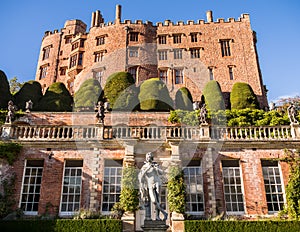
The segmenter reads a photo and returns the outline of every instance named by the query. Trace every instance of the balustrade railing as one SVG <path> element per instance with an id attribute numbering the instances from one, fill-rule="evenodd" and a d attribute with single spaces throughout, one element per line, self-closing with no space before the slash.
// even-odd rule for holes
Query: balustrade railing
<path id="1" fill-rule="evenodd" d="M 92 125 L 88 126 L 52 126 L 38 125 L 34 126 L 24 125 L 19 125 L 17 126 L 11 126 L 10 137 L 19 140 L 98 140 L 129 139 L 152 140 L 180 139 L 187 140 L 199 140 L 203 139 L 222 140 L 288 140 L 293 139 L 292 127 L 288 126 L 260 127 L 208 127 L 168 126 L 103 126 L 105 127 Z M 4 129 L 0 126 L 0 136 Z"/>

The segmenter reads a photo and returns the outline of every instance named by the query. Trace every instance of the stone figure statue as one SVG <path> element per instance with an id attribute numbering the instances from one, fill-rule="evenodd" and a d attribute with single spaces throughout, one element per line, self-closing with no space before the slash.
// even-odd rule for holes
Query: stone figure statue
<path id="1" fill-rule="evenodd" d="M 199 102 L 195 101 L 197 102 L 193 102 L 193 110 L 199 110 Z"/>
<path id="2" fill-rule="evenodd" d="M 104 111 L 105 113 L 104 103 L 101 101 L 99 101 L 97 105 L 97 112 L 96 117 L 98 118 L 98 122 L 100 123 L 104 123 L 104 116 L 105 118 Z"/>
<path id="3" fill-rule="evenodd" d="M 26 107 L 25 105 L 26 113 L 30 113 L 30 110 L 32 110 L 33 104 L 34 103 L 30 100 L 26 102 Z"/>
<path id="4" fill-rule="evenodd" d="M 10 100 L 8 103 L 8 113 L 6 117 L 6 121 L 4 122 L 8 123 L 12 123 L 13 120 L 15 115 L 15 107 L 13 101 Z"/>
<path id="5" fill-rule="evenodd" d="M 156 220 L 161 220 L 159 215 L 161 211 L 164 216 L 163 220 L 165 221 L 167 218 L 168 214 L 162 208 L 160 204 L 159 196 L 159 192 L 161 184 L 161 176 L 163 172 L 159 167 L 159 166 L 156 162 L 152 162 L 154 157 L 152 152 L 150 152 L 146 154 L 146 160 L 140 171 L 138 178 L 139 178 L 140 189 L 141 199 L 143 201 L 146 213 L 146 220 L 151 220 L 151 202 L 153 202 L 155 207 L 156 216 Z"/>
<path id="6" fill-rule="evenodd" d="M 207 124 L 206 118 L 207 114 L 207 111 L 206 106 L 204 103 L 200 110 L 199 117 L 199 123 L 202 124 Z"/>
<path id="7" fill-rule="evenodd" d="M 288 112 L 288 116 L 291 124 L 298 124 L 298 122 L 296 118 L 296 109 L 294 104 L 292 103 L 287 109 Z"/>

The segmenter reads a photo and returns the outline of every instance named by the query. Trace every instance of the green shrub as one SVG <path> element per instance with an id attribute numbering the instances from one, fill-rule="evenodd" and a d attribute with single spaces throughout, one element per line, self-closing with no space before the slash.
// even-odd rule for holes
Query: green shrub
<path id="1" fill-rule="evenodd" d="M 7 161 L 11 166 L 13 163 L 17 158 L 22 148 L 22 145 L 17 143 L 5 142 L 1 142 L 0 140 L 0 158 L 7 160 Z"/>
<path id="2" fill-rule="evenodd" d="M 12 99 L 12 96 L 10 92 L 9 83 L 7 79 L 7 77 L 5 73 L 1 70 L 0 71 L 0 91 L 1 95 L 0 100 L 0 109 L 7 109 L 8 103 L 8 101 Z"/>
<path id="3" fill-rule="evenodd" d="M 41 231 L 46 232 L 105 232 L 112 232 L 110 231 L 118 232 L 122 232 L 122 221 L 113 219 L 93 219 L 79 220 L 61 219 L 59 220 L 32 220 L 4 221 L 0 221 L 0 225 L 1 231 L 5 231 L 24 232 L 22 231 L 39 232 Z"/>
<path id="4" fill-rule="evenodd" d="M 168 194 L 168 203 L 170 212 L 184 213 L 185 211 L 185 203 L 186 193 L 184 181 L 184 176 L 183 171 L 180 167 L 176 166 L 171 166 L 169 169 L 169 173 L 167 186 Z"/>
<path id="5" fill-rule="evenodd" d="M 99 102 L 97 101 L 102 100 L 103 96 L 103 92 L 101 87 L 99 81 L 98 81 L 94 79 L 89 79 L 85 81 L 84 81 L 77 92 L 75 93 L 74 98 L 74 107 L 76 111 L 94 111 L 95 105 Z"/>
<path id="6" fill-rule="evenodd" d="M 138 210 L 139 202 L 138 179 L 138 175 L 137 170 L 133 167 L 130 166 L 128 167 L 123 168 L 122 179 L 122 186 L 120 198 L 120 207 L 125 211 L 134 212 Z"/>
<path id="7" fill-rule="evenodd" d="M 72 111 L 73 98 L 72 97 L 67 89 L 64 84 L 60 82 L 56 82 L 51 85 L 46 91 L 45 95 L 43 96 L 39 102 L 36 110 L 40 111 L 59 112 Z"/>
<path id="8" fill-rule="evenodd" d="M 300 221 L 215 221 L 193 220 L 187 220 L 183 222 L 185 227 L 185 232 L 195 232 L 193 231 L 202 232 L 216 232 L 214 231 L 223 232 L 254 232 L 252 231 L 259 232 L 272 232 L 276 231 L 281 232 L 281 231 L 290 232 L 296 232 L 300 231 Z"/>
<path id="9" fill-rule="evenodd" d="M 27 81 L 14 96 L 14 101 L 18 108 L 19 109 L 25 110 L 26 102 L 30 100 L 33 102 L 33 110 L 37 107 L 39 100 L 43 97 L 42 88 L 39 82 L 35 81 Z"/>
<path id="10" fill-rule="evenodd" d="M 134 79 L 130 73 L 126 72 L 118 72 L 109 76 L 107 80 L 106 84 L 104 88 L 104 92 L 105 98 L 107 98 L 110 103 L 110 107 L 114 110 L 114 105 L 120 96 L 123 92 L 124 91 L 135 83 Z M 124 95 L 121 96 L 124 98 Z M 123 100 L 119 100 L 119 102 L 121 101 Z M 127 95 L 126 100 L 128 97 Z M 130 91 L 127 92 L 130 93 Z M 120 108 L 120 103 L 119 106 Z"/>
<path id="11" fill-rule="evenodd" d="M 219 83 L 217 81 L 211 80 L 205 86 L 203 90 L 204 99 L 208 109 L 213 112 L 220 110 L 225 110 L 225 105 L 223 97 Z"/>
<path id="12" fill-rule="evenodd" d="M 192 110 L 193 108 L 193 104 L 192 106 L 193 100 L 192 96 L 190 92 L 186 87 L 183 87 L 177 90 L 175 97 L 175 103 L 176 109 L 187 110 Z"/>
<path id="13" fill-rule="evenodd" d="M 253 91 L 250 85 L 246 83 L 240 82 L 238 82 L 233 85 L 232 92 L 230 93 L 230 97 L 231 109 L 247 109 L 245 108 L 255 109 L 259 108 L 258 106 L 258 102 L 256 96 Z"/>
<path id="14" fill-rule="evenodd" d="M 140 108 L 141 110 L 150 111 L 168 111 L 173 108 L 173 105 L 172 100 L 170 97 L 169 92 L 164 82 L 163 82 L 157 78 L 152 78 L 143 82 L 140 87 L 140 92 L 138 97 L 140 102 Z"/>
<path id="15" fill-rule="evenodd" d="M 139 108 L 139 102 L 138 97 L 139 89 L 134 85 L 132 85 L 130 86 L 121 92 L 119 96 L 115 102 L 113 109 L 115 110 L 126 111 L 131 111 L 138 110 Z"/>

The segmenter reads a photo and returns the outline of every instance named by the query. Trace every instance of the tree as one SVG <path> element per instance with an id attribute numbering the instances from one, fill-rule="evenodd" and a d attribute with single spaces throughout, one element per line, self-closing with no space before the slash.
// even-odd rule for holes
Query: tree
<path id="1" fill-rule="evenodd" d="M 120 101 L 118 99 L 124 91 L 135 83 L 134 79 L 130 73 L 126 72 L 118 72 L 109 76 L 105 86 L 104 88 L 104 92 L 105 98 L 107 98 L 110 103 L 111 108 L 114 109 L 114 106 L 116 101 Z"/>
<path id="2" fill-rule="evenodd" d="M 6 74 L 1 70 L 0 71 L 0 91 L 1 95 L 0 100 L 0 109 L 7 109 L 8 103 L 8 101 L 12 99 L 12 97 L 9 88 L 9 82 L 8 82 Z"/>
<path id="3" fill-rule="evenodd" d="M 10 91 L 13 95 L 19 91 L 23 85 L 25 83 L 21 83 L 19 82 L 17 77 L 13 77 L 13 78 L 9 80 L 10 90 Z"/>
<path id="4" fill-rule="evenodd" d="M 47 89 L 45 94 L 41 99 L 38 104 L 37 109 L 39 111 L 48 111 L 59 112 L 72 111 L 72 107 L 73 99 L 69 92 L 63 83 L 59 82 L 55 82 L 57 83 L 54 83 Z"/>
<path id="5" fill-rule="evenodd" d="M 175 98 L 175 103 L 176 109 L 188 110 L 192 110 L 193 107 L 192 102 L 193 104 L 193 99 L 191 94 L 189 90 L 185 87 L 181 87 L 176 93 Z"/>
<path id="6" fill-rule="evenodd" d="M 39 82 L 35 81 L 29 81 L 23 84 L 23 85 L 17 93 L 15 93 L 14 98 L 15 103 L 19 109 L 21 109 L 25 110 L 26 104 L 27 101 L 31 100 L 33 103 L 33 110 L 37 107 L 39 100 L 43 97 L 42 88 Z"/>
<path id="7" fill-rule="evenodd" d="M 204 99 L 208 109 L 213 112 L 215 112 L 219 110 L 223 110 L 225 109 L 225 105 L 223 97 L 220 86 L 218 82 L 214 80 L 210 80 L 205 86 L 203 90 Z"/>
<path id="8" fill-rule="evenodd" d="M 230 93 L 230 97 L 231 109 L 244 109 L 248 108 L 253 109 L 258 109 L 258 102 L 256 96 L 253 91 L 250 85 L 246 83 L 240 82 L 238 82 L 233 85 L 232 92 Z"/>
<path id="9" fill-rule="evenodd" d="M 169 92 L 164 82 L 163 82 L 157 78 L 152 78 L 143 82 L 140 87 L 140 92 L 138 96 L 140 103 L 140 109 L 150 111 L 148 110 L 157 111 L 168 111 L 173 108 L 173 103 L 171 98 L 170 97 Z"/>
<path id="10" fill-rule="evenodd" d="M 137 110 L 139 107 L 139 102 L 138 97 L 139 89 L 134 85 L 132 85 L 130 86 L 121 92 L 119 96 L 115 102 L 114 106 L 114 110 L 118 110 L 129 111 Z"/>
<path id="11" fill-rule="evenodd" d="M 99 100 L 102 100 L 103 96 L 103 92 L 101 87 L 99 81 L 98 81 L 94 79 L 89 79 L 85 81 L 84 81 L 77 92 L 76 92 L 74 96 L 74 100 L 75 110 L 82 111 L 92 111 Z"/>

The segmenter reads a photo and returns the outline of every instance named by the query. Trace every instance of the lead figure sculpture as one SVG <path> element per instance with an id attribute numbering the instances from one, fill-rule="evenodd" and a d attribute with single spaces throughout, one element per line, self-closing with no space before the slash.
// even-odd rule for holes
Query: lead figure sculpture
<path id="1" fill-rule="evenodd" d="M 161 180 L 160 176 L 164 173 L 163 172 L 159 167 L 159 165 L 155 162 L 153 162 L 153 154 L 154 153 L 150 152 L 146 154 L 146 160 L 143 165 L 140 172 L 138 177 L 139 179 L 141 199 L 144 203 L 144 205 L 146 213 L 146 220 L 151 220 L 151 202 L 153 202 L 155 207 L 156 216 L 156 220 L 160 220 L 160 211 L 164 216 L 163 220 L 165 221 L 167 218 L 168 214 L 162 208 L 160 204 L 159 196 L 159 192 L 161 184 Z"/>
<path id="2" fill-rule="evenodd" d="M 287 111 L 288 109 L 288 116 L 291 124 L 298 124 L 298 122 L 296 118 L 296 109 L 294 104 L 293 103 L 288 107 Z"/>

